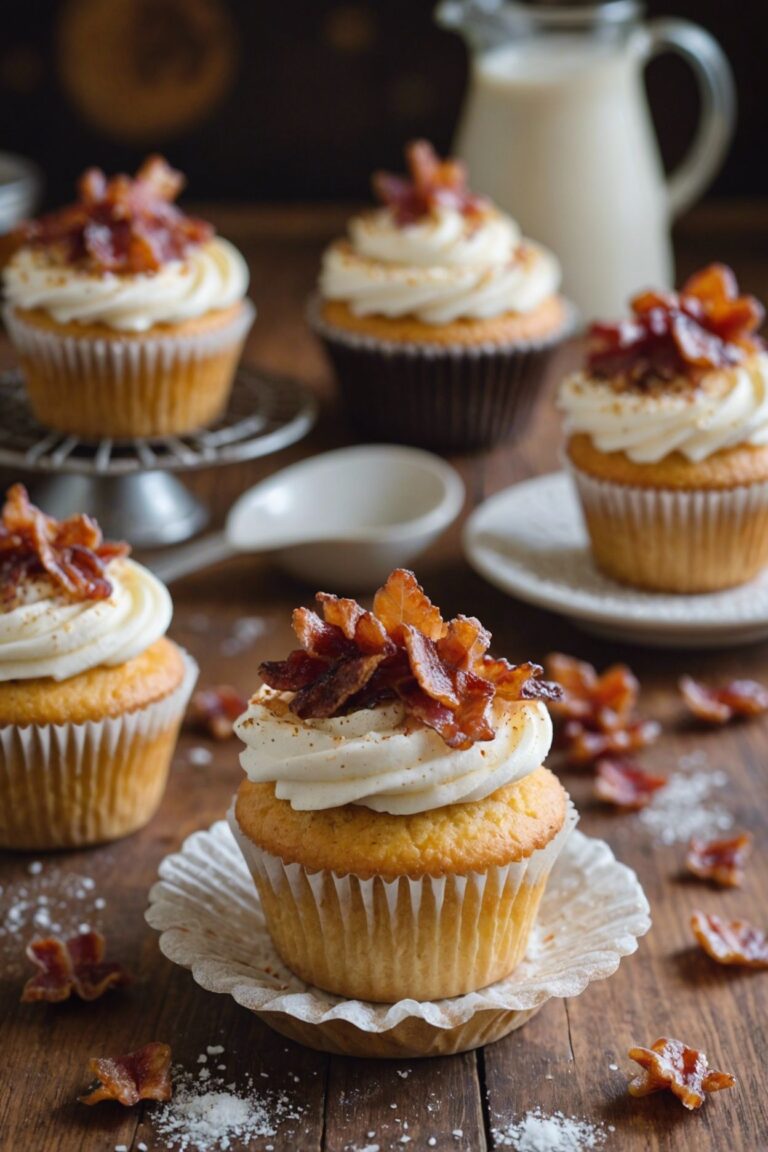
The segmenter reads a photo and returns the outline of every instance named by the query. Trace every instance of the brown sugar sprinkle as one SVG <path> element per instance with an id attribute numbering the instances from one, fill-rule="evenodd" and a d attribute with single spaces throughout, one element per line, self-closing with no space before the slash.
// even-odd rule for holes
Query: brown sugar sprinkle
<path id="1" fill-rule="evenodd" d="M 742 884 L 744 877 L 744 866 L 751 852 L 753 839 L 748 832 L 733 837 L 710 840 L 695 837 L 691 839 L 686 856 L 686 867 L 691 874 L 701 879 L 710 881 L 722 887 L 737 887 Z"/>
<path id="2" fill-rule="evenodd" d="M 193 247 L 207 241 L 213 233 L 213 227 L 202 220 L 185 215 L 173 202 L 185 184 L 184 177 L 169 166 L 163 157 L 154 154 L 145 160 L 133 178 L 122 174 L 109 178 L 97 167 L 87 170 L 78 183 L 78 201 L 36 220 L 24 223 L 14 233 L 14 245 L 39 247 L 65 265 L 76 266 L 95 274 L 111 273 L 130 274 L 153 272 L 169 261 L 180 259 Z"/>
<path id="3" fill-rule="evenodd" d="M 640 1097 L 664 1090 L 670 1090 L 688 1110 L 699 1109 L 703 1104 L 708 1094 L 734 1086 L 736 1082 L 732 1074 L 709 1069 L 708 1060 L 704 1052 L 689 1047 L 679 1040 L 668 1038 L 659 1038 L 650 1048 L 634 1047 L 628 1051 L 629 1058 L 639 1064 L 643 1071 L 628 1083 L 628 1091 L 632 1096 Z"/>
<path id="4" fill-rule="evenodd" d="M 89 1059 L 89 1069 L 97 1083 L 91 1091 L 79 1098 L 80 1102 L 90 1106 L 106 1100 L 116 1101 L 129 1108 L 142 1100 L 167 1101 L 172 1097 L 171 1064 L 171 1049 L 169 1045 L 159 1042 L 151 1042 L 136 1051 L 120 1056 Z"/>
<path id="5" fill-rule="evenodd" d="M 293 628 L 302 646 L 282 661 L 262 663 L 259 671 L 266 684 L 275 690 L 295 692 L 290 708 L 301 719 L 339 716 L 374 706 L 383 700 L 400 699 L 410 716 L 438 732 L 450 747 L 463 748 L 494 738 L 492 707 L 495 700 L 559 700 L 560 686 L 541 679 L 544 669 L 533 663 L 515 665 L 487 654 L 492 635 L 473 617 L 459 616 L 447 623 L 423 591 L 412 572 L 397 568 L 375 595 L 372 612 L 363 609 L 356 601 L 319 592 L 317 599 L 323 614 L 302 607 L 293 612 Z"/>
<path id="6" fill-rule="evenodd" d="M 712 959 L 721 964 L 760 969 L 768 969 L 768 935 L 747 921 L 740 920 L 728 921 L 714 914 L 707 914 L 701 911 L 695 911 L 691 917 L 691 928 L 700 946 Z"/>
<path id="7" fill-rule="evenodd" d="M 593 324 L 588 335 L 587 367 L 591 373 L 609 380 L 617 387 L 648 387 L 684 377 L 696 384 L 705 372 L 741 362 L 745 357 L 764 347 L 757 333 L 764 317 L 764 308 L 754 296 L 739 295 L 738 283 L 732 270 L 721 264 L 711 264 L 688 279 L 679 293 L 645 291 L 631 300 L 632 317 L 617 324 Z"/>
<path id="8" fill-rule="evenodd" d="M 374 194 L 381 202 L 392 210 L 396 222 L 401 226 L 412 224 L 439 207 L 453 208 L 466 216 L 480 216 L 489 205 L 485 199 L 472 193 L 467 187 L 467 172 L 463 163 L 455 159 L 440 160 L 433 146 L 427 140 L 414 140 L 405 147 L 408 175 L 404 176 L 382 171 L 375 173 L 372 180 Z"/>
<path id="9" fill-rule="evenodd" d="M 665 777 L 653 775 L 647 772 L 634 762 L 628 759 L 604 757 L 597 762 L 594 788 L 595 794 L 599 799 L 618 808 L 628 810 L 638 810 L 646 806 L 651 800 L 656 792 L 668 783 Z"/>
<path id="10" fill-rule="evenodd" d="M 112 592 L 112 585 L 106 574 L 109 561 L 128 555 L 129 545 L 104 540 L 98 524 L 85 514 L 58 521 L 44 513 L 31 502 L 25 487 L 17 482 L 8 490 L 0 519 L 0 596 L 4 603 L 13 603 L 22 580 L 46 577 L 60 590 L 75 600 L 98 600 L 108 598 Z"/>
<path id="11" fill-rule="evenodd" d="M 58 1002 L 69 999 L 73 993 L 83 1000 L 89 1001 L 98 999 L 110 988 L 130 983 L 131 977 L 120 963 L 104 961 L 106 941 L 98 931 L 89 931 L 64 940 L 54 936 L 32 940 L 26 950 L 29 958 L 39 971 L 25 983 L 21 998 L 21 1002 Z"/>
<path id="12" fill-rule="evenodd" d="M 657 722 L 639 717 L 636 711 L 639 683 L 629 667 L 622 664 L 613 665 L 599 675 L 592 664 L 561 653 L 552 653 L 545 660 L 547 675 L 562 686 L 564 696 L 552 705 L 553 713 L 563 721 L 558 739 L 572 765 L 588 765 L 603 757 L 623 756 L 646 747 L 658 737 L 661 728 Z"/>
<path id="13" fill-rule="evenodd" d="M 733 680 L 718 688 L 709 687 L 689 676 L 683 676 L 679 682 L 679 689 L 688 708 L 695 717 L 704 723 L 712 725 L 722 725 L 737 717 L 749 717 L 761 714 L 768 710 L 768 687 L 754 680 L 744 679 Z"/>
<path id="14" fill-rule="evenodd" d="M 213 687 L 200 689 L 193 694 L 188 711 L 187 722 L 188 726 L 204 733 L 217 741 L 224 741 L 232 737 L 234 722 L 247 708 L 247 700 L 237 689 L 229 685 L 218 685 Z"/>

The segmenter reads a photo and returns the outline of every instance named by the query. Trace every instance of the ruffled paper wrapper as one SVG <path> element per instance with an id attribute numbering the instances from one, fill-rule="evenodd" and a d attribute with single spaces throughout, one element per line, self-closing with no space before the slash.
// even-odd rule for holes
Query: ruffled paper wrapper
<path id="1" fill-rule="evenodd" d="M 421 343 L 389 342 L 336 327 L 322 319 L 320 297 L 313 297 L 308 303 L 308 321 L 325 346 L 335 372 L 345 413 L 356 429 L 366 437 L 445 451 L 476 451 L 519 438 L 528 428 L 552 353 L 573 334 L 576 326 L 576 311 L 569 305 L 564 323 L 548 337 L 535 340 L 458 346 Z"/>
<path id="2" fill-rule="evenodd" d="M 612 579 L 634 587 L 661 592 L 691 594 L 709 592 L 747 583 L 768 563 L 768 483 L 760 482 L 730 489 L 673 490 L 634 487 L 594 478 L 566 461 L 579 495 L 596 566 Z"/>
<path id="3" fill-rule="evenodd" d="M 202 323 L 199 331 L 174 332 L 173 327 L 152 329 L 148 334 L 116 334 L 105 339 L 43 329 L 26 322 L 13 307 L 6 306 L 3 313 L 7 330 L 20 358 L 30 404 L 37 419 L 46 427 L 86 439 L 179 436 L 209 425 L 221 415 L 227 404 L 244 342 L 256 314 L 252 303 L 245 299 L 235 314 L 224 323 Z"/>
<path id="4" fill-rule="evenodd" d="M 313 1048 L 356 1056 L 405 1058 L 455 1053 L 495 1041 L 524 1024 L 551 998 L 578 996 L 591 981 L 609 977 L 650 927 L 649 906 L 634 871 L 617 862 L 606 844 L 572 831 L 550 875 L 525 959 L 510 977 L 466 995 L 434 1001 L 402 1000 L 392 1005 L 344 999 L 307 985 L 285 966 L 274 947 L 254 883 L 227 822 L 222 821 L 188 838 L 179 853 L 167 857 L 160 866 L 160 880 L 151 889 L 147 921 L 160 932 L 160 948 L 170 960 L 191 970 L 197 983 L 207 990 L 229 995 L 280 1033 Z"/>
<path id="5" fill-rule="evenodd" d="M 141 709 L 105 719 L 77 724 L 10 726 L 0 727 L 0 848 L 35 850 L 80 847 L 114 840 L 142 828 L 154 814 L 162 799 L 179 729 L 198 674 L 197 663 L 184 652 L 185 675 L 180 685 L 173 692 Z"/>

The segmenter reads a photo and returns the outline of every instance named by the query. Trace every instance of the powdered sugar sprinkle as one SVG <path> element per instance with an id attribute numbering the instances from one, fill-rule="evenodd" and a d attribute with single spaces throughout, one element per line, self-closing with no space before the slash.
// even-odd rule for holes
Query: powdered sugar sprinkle
<path id="1" fill-rule="evenodd" d="M 522 1118 L 492 1132 L 492 1136 L 496 1146 L 513 1148 L 518 1152 L 588 1152 L 605 1147 L 607 1132 L 614 1131 L 612 1126 L 606 1130 L 602 1125 L 595 1125 L 582 1118 L 568 1117 L 561 1112 L 546 1114 L 538 1107 L 525 1114 Z"/>

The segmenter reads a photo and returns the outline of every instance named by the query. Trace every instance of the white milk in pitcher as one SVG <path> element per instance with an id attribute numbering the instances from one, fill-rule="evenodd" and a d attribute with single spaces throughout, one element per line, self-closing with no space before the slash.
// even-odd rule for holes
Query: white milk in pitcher
<path id="1" fill-rule="evenodd" d="M 516 218 L 527 235 L 551 247 L 564 265 L 564 290 L 581 309 L 584 319 L 622 315 L 628 297 L 642 287 L 668 285 L 672 278 L 665 183 L 643 87 L 642 70 L 646 54 L 642 38 L 619 45 L 564 34 L 532 39 L 491 51 L 475 60 L 467 103 L 457 139 L 457 153 L 467 162 L 473 189 L 487 194 Z"/>

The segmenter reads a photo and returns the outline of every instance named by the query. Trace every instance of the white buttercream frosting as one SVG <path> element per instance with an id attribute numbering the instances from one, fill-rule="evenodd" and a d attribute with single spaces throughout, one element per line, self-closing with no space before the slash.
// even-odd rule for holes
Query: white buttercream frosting
<path id="1" fill-rule="evenodd" d="M 24 310 L 41 309 L 59 323 L 100 323 L 120 331 L 143 332 L 158 324 L 179 323 L 211 312 L 228 308 L 245 298 L 250 276 L 244 258 L 231 243 L 219 236 L 192 248 L 183 259 L 169 262 L 155 272 L 127 274 L 93 273 L 52 261 L 43 249 L 23 246 L 12 258 L 4 271 L 5 294 L 11 304 Z"/>
<path id="2" fill-rule="evenodd" d="M 518 781 L 543 763 L 552 742 L 552 723 L 546 706 L 539 701 L 499 702 L 494 706 L 495 737 L 490 741 L 478 742 L 463 750 L 450 749 L 435 731 L 409 719 L 401 702 L 391 702 L 331 719 L 299 719 L 289 710 L 291 696 L 264 687 L 253 697 L 245 714 L 235 723 L 235 731 L 245 745 L 239 760 L 251 782 L 275 782 L 277 798 L 288 800 L 296 810 L 318 810 L 354 803 L 377 811 L 400 815 L 422 812 L 451 804 L 481 800 L 502 786 Z"/>
<path id="3" fill-rule="evenodd" d="M 638 387 L 618 390 L 606 382 L 580 372 L 567 378 L 561 386 L 558 403 L 564 414 L 566 432 L 570 435 L 580 433 L 588 435 L 598 450 L 607 453 L 621 451 L 636 463 L 654 463 L 676 451 L 695 463 L 721 450 L 741 445 L 768 445 L 768 353 L 758 353 L 739 365 L 706 373 L 697 385 L 683 379 L 646 390 Z"/>
<path id="4" fill-rule="evenodd" d="M 402 227 L 389 209 L 384 208 L 358 216 L 349 223 L 349 238 L 333 243 L 324 254 L 319 291 L 325 299 L 344 301 L 356 315 L 415 316 L 426 323 L 443 324 L 459 319 L 486 319 L 510 312 L 525 313 L 533 310 L 559 289 L 561 276 L 559 264 L 549 251 L 521 237 L 516 222 L 493 208 L 478 218 L 464 215 L 459 210 L 440 207 L 423 220 Z"/>
<path id="5" fill-rule="evenodd" d="M 101 600 L 74 600 L 59 590 L 46 578 L 23 582 L 9 607 L 0 611 L 0 681 L 46 677 L 63 680 L 99 666 L 117 666 L 140 654 L 165 634 L 172 617 L 171 598 L 165 586 L 145 568 L 126 557 L 110 562 L 107 572 L 112 588 L 111 596 Z"/>

